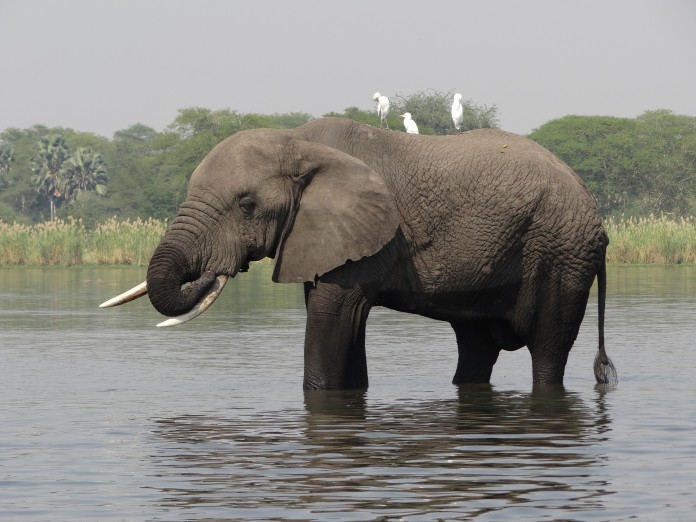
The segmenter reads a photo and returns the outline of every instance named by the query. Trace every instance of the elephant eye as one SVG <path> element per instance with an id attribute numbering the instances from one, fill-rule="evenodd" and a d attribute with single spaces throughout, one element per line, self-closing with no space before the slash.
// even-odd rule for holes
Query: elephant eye
<path id="1" fill-rule="evenodd" d="M 240 209 L 241 209 L 243 214 L 247 217 L 251 217 L 253 215 L 256 208 L 256 203 L 252 197 L 247 195 L 242 197 L 239 202 Z"/>

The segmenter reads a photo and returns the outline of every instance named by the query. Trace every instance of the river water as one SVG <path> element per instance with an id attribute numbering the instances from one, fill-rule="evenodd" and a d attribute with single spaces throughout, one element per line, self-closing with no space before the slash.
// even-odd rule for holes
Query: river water
<path id="1" fill-rule="evenodd" d="M 456 345 L 448 324 L 377 308 L 371 313 L 367 334 L 370 387 L 367 392 L 302 392 L 304 312 L 300 286 L 271 284 L 269 266 L 259 266 L 229 282 L 220 300 L 204 315 L 178 328 L 155 329 L 161 318 L 145 299 L 114 309 L 98 309 L 98 304 L 143 280 L 142 268 L 0 269 L 0 519 L 13 521 L 278 520 L 694 520 L 696 504 L 696 267 L 610 267 L 606 346 L 618 369 L 620 382 L 614 389 L 595 386 L 591 367 L 597 343 L 596 296 L 593 291 L 586 318 L 568 364 L 564 391 L 534 391 L 528 351 L 501 354 L 489 388 L 457 388 L 450 384 L 456 365 Z"/>

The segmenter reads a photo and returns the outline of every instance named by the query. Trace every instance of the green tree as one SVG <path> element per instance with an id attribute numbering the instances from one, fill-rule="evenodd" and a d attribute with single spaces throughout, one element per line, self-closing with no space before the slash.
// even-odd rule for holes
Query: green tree
<path id="1" fill-rule="evenodd" d="M 634 150 L 636 165 L 636 177 L 641 180 L 642 189 L 635 199 L 636 208 L 645 212 L 659 212 L 683 215 L 696 213 L 696 118 L 691 116 L 677 115 L 668 110 L 655 110 L 646 112 L 636 118 L 636 132 Z"/>
<path id="2" fill-rule="evenodd" d="M 80 192 L 94 191 L 101 196 L 105 196 L 107 191 L 106 186 L 108 177 L 105 163 L 102 154 L 93 152 L 88 148 L 79 148 L 63 165 L 62 173 L 64 178 L 65 199 L 76 199 Z"/>
<path id="3" fill-rule="evenodd" d="M 647 112 L 635 119 L 600 116 L 567 116 L 547 123 L 532 133 L 530 137 L 555 153 L 579 174 L 595 197 L 601 212 L 606 215 L 619 213 L 634 216 L 643 216 L 653 213 L 671 213 L 681 215 L 693 215 L 696 210 L 696 117 L 674 115 L 671 111 L 659 110 Z"/>
<path id="4" fill-rule="evenodd" d="M 9 173 L 13 160 L 14 149 L 12 144 L 4 141 L 0 141 L 0 187 L 8 185 L 5 178 L 5 174 Z"/>
<path id="5" fill-rule="evenodd" d="M 13 159 L 14 148 L 10 142 L 0 141 L 0 191 L 5 191 L 10 186 L 9 175 Z M 0 198 L 0 220 L 4 214 L 10 214 L 11 207 L 4 201 Z"/>
<path id="6" fill-rule="evenodd" d="M 529 137 L 549 149 L 572 167 L 584 181 L 597 200 L 600 211 L 605 214 L 620 210 L 625 210 L 640 185 L 635 178 L 635 167 L 632 154 L 633 146 L 630 136 L 636 133 L 633 129 L 635 122 L 627 118 L 620 118 L 600 116 L 567 116 L 550 122 L 535 130 Z"/>
<path id="7" fill-rule="evenodd" d="M 69 157 L 69 151 L 62 135 L 56 135 L 42 138 L 39 144 L 39 149 L 33 160 L 33 169 L 32 183 L 37 187 L 37 191 L 48 199 L 50 204 L 50 220 L 54 221 L 56 217 L 56 208 L 61 201 L 65 199 L 65 179 L 62 174 L 63 165 Z"/>
<path id="8" fill-rule="evenodd" d="M 32 160 L 36 152 L 36 144 L 49 130 L 42 126 L 35 126 L 31 128 L 22 130 L 14 128 L 8 129 L 0 133 L 0 138 L 14 148 L 11 170 L 4 172 L 2 183 L 0 183 L 0 218 L 8 222 L 16 221 L 27 224 L 34 222 L 34 213 L 38 214 L 42 208 L 38 206 L 38 202 L 45 203 L 45 199 L 39 195 L 31 181 L 32 175 Z"/>
<path id="9" fill-rule="evenodd" d="M 108 160 L 109 170 L 109 196 L 103 200 L 96 199 L 100 206 L 105 206 L 104 213 L 109 216 L 117 215 L 120 217 L 133 219 L 150 215 L 146 210 L 148 201 L 145 189 L 157 175 L 158 159 L 162 153 L 155 144 L 159 137 L 159 133 L 150 127 L 140 124 L 136 124 L 128 128 L 115 132 L 112 144 L 112 157 Z"/>
<path id="10" fill-rule="evenodd" d="M 12 169 L 0 177 L 0 219 L 30 224 L 43 219 L 47 203 L 52 208 L 54 218 L 56 207 L 66 202 L 60 182 L 64 181 L 55 163 L 60 161 L 60 154 L 50 151 L 51 147 L 41 141 L 52 142 L 55 136 L 61 136 L 61 145 L 68 157 L 71 150 L 88 147 L 100 153 L 111 154 L 113 147 L 108 139 L 89 133 L 76 132 L 70 129 L 60 128 L 48 128 L 39 124 L 27 129 L 10 128 L 0 133 L 0 141 L 10 144 L 14 149 Z M 48 177 L 41 177 L 42 173 Z M 41 154 L 47 155 L 42 158 Z"/>

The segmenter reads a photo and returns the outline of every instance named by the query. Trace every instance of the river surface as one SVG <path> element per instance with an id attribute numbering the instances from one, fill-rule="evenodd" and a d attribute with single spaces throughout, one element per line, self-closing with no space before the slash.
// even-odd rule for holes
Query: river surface
<path id="1" fill-rule="evenodd" d="M 2 269 L 0 277 L 0 519 L 9 521 L 352 520 L 580 520 L 695 520 L 696 505 L 696 267 L 609 267 L 606 348 L 618 368 L 620 383 L 612 389 L 594 384 L 592 365 L 597 343 L 596 295 L 593 291 L 582 329 L 569 359 L 564 390 L 542 392 L 532 388 L 530 358 L 526 349 L 501 354 L 489 388 L 460 388 L 451 385 L 457 350 L 449 325 L 377 307 L 368 321 L 367 344 L 370 389 L 364 392 L 302 392 L 304 312 L 300 286 L 271 284 L 269 266 L 259 266 L 229 282 L 222 296 L 206 314 L 178 328 L 154 328 L 161 319 L 145 298 L 115 309 L 98 309 L 98 304 L 143 280 L 142 268 Z"/>

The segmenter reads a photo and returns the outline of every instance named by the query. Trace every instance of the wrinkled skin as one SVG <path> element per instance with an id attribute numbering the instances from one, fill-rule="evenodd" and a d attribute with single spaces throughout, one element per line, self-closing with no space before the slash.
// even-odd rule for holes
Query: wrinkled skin
<path id="1" fill-rule="evenodd" d="M 189 311 L 219 274 L 234 276 L 253 260 L 275 257 L 274 282 L 304 282 L 307 313 L 304 386 L 309 389 L 366 387 L 365 325 L 371 307 L 377 305 L 449 322 L 453 326 L 459 354 L 454 383 L 488 382 L 500 351 L 528 347 L 532 358 L 534 384 L 562 384 L 566 360 L 579 330 L 594 277 L 600 276 L 600 367 L 608 363 L 603 346 L 605 249 L 608 241 L 591 196 L 575 173 L 552 154 L 530 140 L 497 130 L 483 129 L 446 137 L 419 136 L 381 130 L 346 119 L 318 119 L 294 130 L 259 130 L 240 132 L 217 145 L 192 174 L 187 197 L 150 262 L 146 284 L 153 306 L 164 315 L 173 316 Z"/>

